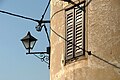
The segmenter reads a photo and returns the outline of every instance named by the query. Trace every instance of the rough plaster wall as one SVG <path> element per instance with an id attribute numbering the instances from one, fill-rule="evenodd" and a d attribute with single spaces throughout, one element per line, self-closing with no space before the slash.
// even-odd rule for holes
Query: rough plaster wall
<path id="1" fill-rule="evenodd" d="M 93 54 L 94 54 L 102 58 L 115 65 L 120 67 L 120 13 L 119 15 L 120 9 L 120 0 L 93 0 L 89 6 L 88 11 L 88 50 L 91 50 Z M 91 74 L 92 78 L 96 78 L 94 77 L 96 73 L 96 75 L 98 78 L 97 80 L 105 79 L 106 80 L 119 80 L 120 78 L 120 69 L 114 67 L 94 57 L 89 57 L 88 62 L 88 66 L 91 67 L 93 74 L 92 76 Z M 90 79 L 93 80 L 95 79 Z"/>
<path id="2" fill-rule="evenodd" d="M 57 75 L 59 71 L 60 69 L 61 71 L 61 66 L 62 60 L 61 62 L 62 58 L 64 61 L 63 56 L 65 56 L 61 53 L 64 53 L 64 49 L 65 51 L 64 46 L 64 42 L 65 44 L 64 39 L 63 41 L 60 37 L 56 36 L 51 30 L 51 61 L 50 76 L 51 80 L 57 80 L 56 76 L 57 77 L 59 77 L 60 73 L 59 75 Z M 61 10 L 63 5 L 61 1 L 59 0 L 52 0 L 51 3 L 51 28 L 59 34 L 64 37 L 65 32 L 64 27 L 65 23 L 64 18 L 64 12 L 62 11 L 58 11 Z"/>
<path id="3" fill-rule="evenodd" d="M 92 51 L 92 53 L 106 60 L 111 63 L 116 65 L 116 66 L 120 67 L 120 12 L 120 0 L 92 0 L 92 1 L 86 10 L 86 32 L 86 39 L 88 44 L 86 44 L 86 47 L 88 47 L 88 50 Z M 50 76 L 50 80 L 120 80 L 120 69 L 118 68 L 113 67 L 113 66 L 106 63 L 93 56 L 89 56 L 86 58 L 82 60 L 77 61 L 73 61 L 72 63 L 65 65 L 64 65 L 65 45 L 65 41 L 59 37 L 57 36 L 51 31 L 51 63 Z M 52 29 L 62 36 L 65 37 L 65 12 L 63 9 L 68 3 L 58 0 L 52 0 L 51 3 L 51 25 Z"/>

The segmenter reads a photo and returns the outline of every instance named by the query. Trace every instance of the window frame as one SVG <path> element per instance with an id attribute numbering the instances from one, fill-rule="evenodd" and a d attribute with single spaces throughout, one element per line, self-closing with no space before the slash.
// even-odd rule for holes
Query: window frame
<path id="1" fill-rule="evenodd" d="M 67 35 L 66 37 L 67 33 L 67 30 L 66 32 L 67 27 L 66 23 L 67 24 L 66 20 L 67 16 L 66 18 L 66 13 L 70 11 L 68 10 L 73 10 L 73 20 L 74 18 L 73 23 L 73 27 L 74 25 L 73 30 L 73 43 L 71 43 L 73 48 L 73 50 L 72 57 L 71 57 L 67 59 L 67 45 L 66 45 L 68 41 L 66 41 L 65 42 L 65 62 L 72 60 L 73 60 L 80 57 L 81 56 L 85 56 L 85 1 L 82 2 L 71 7 L 66 9 L 65 12 L 65 39 L 67 40 Z M 82 28 L 83 29 L 82 32 L 83 30 L 82 35 L 82 47 L 83 51 L 82 49 L 82 55 L 76 56 L 76 51 L 75 53 L 76 47 L 75 45 L 74 47 L 74 45 L 76 41 L 75 42 L 75 37 L 76 31 L 75 33 L 76 28 L 75 30 L 76 26 L 75 21 L 76 23 L 75 19 L 76 15 L 75 16 L 76 11 L 75 13 L 75 9 L 78 5 L 79 6 L 83 5 L 83 10 L 82 13 L 83 11 L 82 17 L 83 19 L 82 23 L 83 21 L 82 25 L 83 23 Z"/>

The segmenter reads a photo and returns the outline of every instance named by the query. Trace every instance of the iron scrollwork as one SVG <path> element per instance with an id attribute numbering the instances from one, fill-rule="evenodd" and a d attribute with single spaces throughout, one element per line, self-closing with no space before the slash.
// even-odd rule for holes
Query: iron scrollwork
<path id="1" fill-rule="evenodd" d="M 34 54 L 35 56 L 36 57 L 40 59 L 42 61 L 40 62 L 45 62 L 45 63 L 49 64 L 49 55 L 47 54 L 37 54 L 39 55 Z"/>

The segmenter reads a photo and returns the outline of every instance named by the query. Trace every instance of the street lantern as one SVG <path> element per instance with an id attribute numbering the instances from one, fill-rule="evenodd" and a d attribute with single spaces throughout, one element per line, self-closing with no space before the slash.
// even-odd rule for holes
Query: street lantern
<path id="1" fill-rule="evenodd" d="M 26 36 L 21 39 L 22 42 L 24 46 L 28 51 L 29 52 L 25 54 L 32 54 L 36 57 L 40 59 L 42 60 L 40 61 L 47 63 L 48 65 L 49 70 L 50 68 L 50 53 L 51 49 L 50 44 L 50 40 L 49 35 L 47 31 L 46 25 L 44 24 L 40 25 L 42 24 L 40 22 L 39 24 L 36 28 L 37 31 L 41 31 L 42 29 L 43 28 L 44 28 L 46 33 L 49 44 L 49 47 L 47 47 L 46 51 L 42 51 L 41 53 L 41 51 L 37 52 L 31 52 L 30 50 L 34 48 L 35 42 L 36 44 L 37 39 L 33 37 L 30 33 L 29 31 Z"/>
<path id="2" fill-rule="evenodd" d="M 37 39 L 33 37 L 30 33 L 29 31 L 26 36 L 21 39 L 22 42 L 24 46 L 28 51 L 29 52 L 25 54 L 34 54 L 34 56 L 40 59 L 42 60 L 40 61 L 47 63 L 50 70 L 50 46 L 46 48 L 48 49 L 45 49 L 48 51 L 40 52 L 30 52 L 30 50 L 34 48 L 35 42 L 36 44 Z M 48 35 L 46 26 L 45 25 L 41 27 L 45 27 L 45 29 L 49 43 L 50 45 L 50 42 L 49 35 Z M 39 55 L 39 56 L 38 57 L 38 55 Z"/>
<path id="3" fill-rule="evenodd" d="M 23 38 L 21 40 L 25 48 L 29 50 L 28 51 L 30 54 L 30 49 L 33 49 L 34 46 L 37 40 L 37 39 L 33 37 L 30 33 L 29 31 L 26 36 Z"/>

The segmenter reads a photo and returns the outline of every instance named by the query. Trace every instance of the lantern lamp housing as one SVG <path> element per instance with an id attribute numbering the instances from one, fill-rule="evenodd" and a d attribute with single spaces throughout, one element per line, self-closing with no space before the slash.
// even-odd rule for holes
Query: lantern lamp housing
<path id="1" fill-rule="evenodd" d="M 37 39 L 32 36 L 30 32 L 28 32 L 26 36 L 23 38 L 21 40 L 25 48 L 29 50 L 29 53 L 31 48 L 32 50 L 34 46 L 37 40 Z"/>

